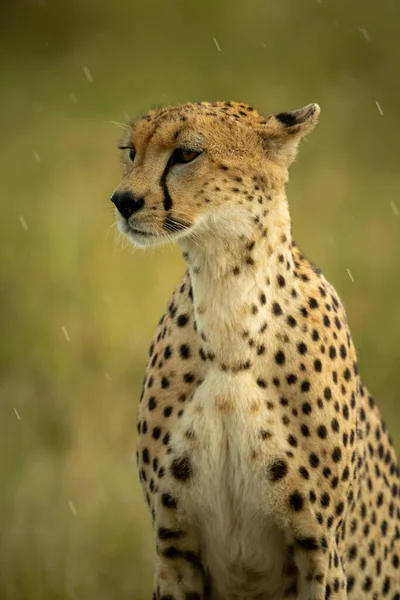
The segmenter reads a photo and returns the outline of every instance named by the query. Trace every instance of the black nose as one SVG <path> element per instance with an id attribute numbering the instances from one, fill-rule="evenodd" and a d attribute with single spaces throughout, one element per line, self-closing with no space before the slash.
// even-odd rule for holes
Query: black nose
<path id="1" fill-rule="evenodd" d="M 113 202 L 120 213 L 125 219 L 129 219 L 133 214 L 141 209 L 144 205 L 144 201 L 143 197 L 136 197 L 130 192 L 125 191 L 123 192 L 115 192 L 111 197 L 111 201 Z"/>

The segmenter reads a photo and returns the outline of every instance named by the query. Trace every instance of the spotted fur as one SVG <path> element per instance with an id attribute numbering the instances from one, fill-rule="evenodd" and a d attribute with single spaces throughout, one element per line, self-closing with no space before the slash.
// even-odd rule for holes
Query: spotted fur
<path id="1" fill-rule="evenodd" d="M 335 599 L 400 600 L 400 496 L 399 471 L 391 440 L 374 400 L 362 384 L 344 307 L 331 284 L 302 254 L 293 241 L 285 185 L 300 139 L 316 125 L 320 107 L 315 105 L 265 118 L 245 104 L 230 102 L 187 104 L 150 112 L 134 124 L 123 144 L 133 161 L 126 160 L 124 179 L 113 196 L 120 228 L 138 246 L 154 245 L 173 239 L 181 246 L 188 268 L 159 323 L 151 348 L 139 407 L 137 459 L 140 479 L 156 533 L 157 553 L 154 600 L 324 600 Z"/>

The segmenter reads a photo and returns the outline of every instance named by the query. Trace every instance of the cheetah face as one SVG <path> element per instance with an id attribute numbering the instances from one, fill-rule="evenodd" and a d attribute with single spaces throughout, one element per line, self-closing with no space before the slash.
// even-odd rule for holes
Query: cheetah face
<path id="1" fill-rule="evenodd" d="M 155 245 L 182 238 L 191 238 L 196 244 L 205 244 L 214 236 L 232 235 L 241 236 L 247 232 L 258 215 L 268 213 L 268 188 L 283 186 L 287 178 L 287 169 L 299 140 L 316 121 L 319 110 L 317 105 L 312 105 L 291 113 L 284 113 L 265 119 L 251 107 L 241 103 L 225 102 L 190 104 L 152 111 L 140 119 L 132 126 L 120 147 L 124 152 L 124 178 L 110 199 L 114 202 L 119 229 L 137 246 Z"/>

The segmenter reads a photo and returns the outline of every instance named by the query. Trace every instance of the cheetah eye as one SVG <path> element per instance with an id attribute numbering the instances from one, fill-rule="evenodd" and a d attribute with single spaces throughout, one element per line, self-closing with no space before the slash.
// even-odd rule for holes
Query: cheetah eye
<path id="1" fill-rule="evenodd" d="M 171 157 L 173 164 L 184 163 L 188 163 L 192 161 L 202 153 L 198 151 L 186 150 L 188 149 L 176 148 Z"/>
<path id="2" fill-rule="evenodd" d="M 129 150 L 128 156 L 130 161 L 133 162 L 135 158 L 136 154 L 136 151 L 134 147 L 132 146 L 119 146 L 119 149 L 122 150 Z"/>

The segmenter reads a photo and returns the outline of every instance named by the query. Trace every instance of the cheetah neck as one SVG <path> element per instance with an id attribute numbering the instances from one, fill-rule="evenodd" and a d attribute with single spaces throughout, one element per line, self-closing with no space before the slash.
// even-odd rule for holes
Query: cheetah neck
<path id="1" fill-rule="evenodd" d="M 286 197 L 282 194 L 270 201 L 268 214 L 264 216 L 260 213 L 251 215 L 251 227 L 245 231 L 250 219 L 243 219 L 244 229 L 236 224 L 236 235 L 218 235 L 201 245 L 190 241 L 181 244 L 188 262 L 193 291 L 193 301 L 197 330 L 202 340 L 202 347 L 206 357 L 225 370 L 245 370 L 250 368 L 256 354 L 262 352 L 269 335 L 277 336 L 277 321 L 275 313 L 293 301 L 291 293 L 297 286 L 294 274 L 290 217 Z"/>

